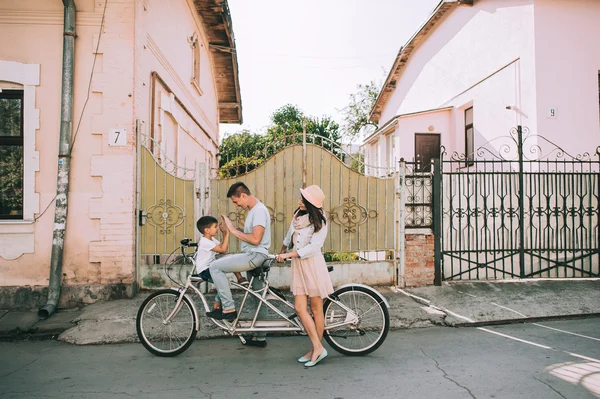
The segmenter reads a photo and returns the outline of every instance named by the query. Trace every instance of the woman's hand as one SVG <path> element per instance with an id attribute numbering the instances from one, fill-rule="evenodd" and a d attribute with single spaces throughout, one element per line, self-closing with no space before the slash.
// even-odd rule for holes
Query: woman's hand
<path id="1" fill-rule="evenodd" d="M 298 256 L 297 252 L 293 251 L 295 252 L 287 253 L 277 254 L 275 259 L 279 262 L 283 262 L 288 259 L 294 257 L 298 257 Z"/>

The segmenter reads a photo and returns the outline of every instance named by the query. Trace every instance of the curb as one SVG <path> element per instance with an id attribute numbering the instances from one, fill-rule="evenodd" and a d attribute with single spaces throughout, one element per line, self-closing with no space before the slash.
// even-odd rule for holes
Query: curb
<path id="1" fill-rule="evenodd" d="M 586 314 L 558 315 L 519 318 L 476 322 L 471 322 L 448 324 L 446 326 L 459 328 L 470 327 L 478 327 L 498 325 L 520 324 L 527 323 L 532 323 L 544 321 L 553 321 L 566 320 L 583 319 L 600 317 L 600 313 L 590 313 Z"/>

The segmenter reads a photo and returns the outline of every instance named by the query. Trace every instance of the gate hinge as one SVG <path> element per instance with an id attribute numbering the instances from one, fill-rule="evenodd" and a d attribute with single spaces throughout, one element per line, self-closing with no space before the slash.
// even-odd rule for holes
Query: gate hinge
<path id="1" fill-rule="evenodd" d="M 147 217 L 147 213 L 142 210 L 139 210 L 138 213 L 138 222 L 139 226 L 141 226 L 145 225 Z"/>

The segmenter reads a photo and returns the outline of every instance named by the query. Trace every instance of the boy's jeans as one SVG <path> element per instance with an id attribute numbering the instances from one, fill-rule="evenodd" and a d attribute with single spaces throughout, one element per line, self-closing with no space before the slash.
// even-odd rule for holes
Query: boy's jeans
<path id="1" fill-rule="evenodd" d="M 242 253 L 226 255 L 214 261 L 209 267 L 211 276 L 216 287 L 221 300 L 223 310 L 231 310 L 235 309 L 235 305 L 226 273 L 239 272 L 246 271 L 249 282 L 252 277 L 250 271 L 257 267 L 261 266 L 268 257 L 266 254 L 255 252 L 249 252 L 247 253 Z M 254 291 L 262 289 L 265 282 L 255 277 L 251 286 Z M 259 312 L 259 319 L 265 319 L 267 316 L 267 308 L 263 304 Z M 253 295 L 251 299 L 254 305 L 258 306 L 259 301 Z M 267 333 L 256 333 L 255 337 L 264 337 Z"/>

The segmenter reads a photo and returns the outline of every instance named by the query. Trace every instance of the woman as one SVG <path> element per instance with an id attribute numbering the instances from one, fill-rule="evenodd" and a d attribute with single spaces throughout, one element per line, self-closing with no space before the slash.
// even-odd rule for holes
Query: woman
<path id="1" fill-rule="evenodd" d="M 328 355 L 326 350 L 321 343 L 324 329 L 323 299 L 333 292 L 333 288 L 322 252 L 322 247 L 327 234 L 327 224 L 322 207 L 325 196 L 322 190 L 315 184 L 304 189 L 300 189 L 301 196 L 289 230 L 284 240 L 281 252 L 276 258 L 279 262 L 292 258 L 290 287 L 294 298 L 295 309 L 303 324 L 312 344 L 312 349 L 302 357 L 298 358 L 298 362 L 302 363 L 307 367 L 314 366 Z M 309 296 L 312 313 L 312 318 L 307 308 Z"/>

